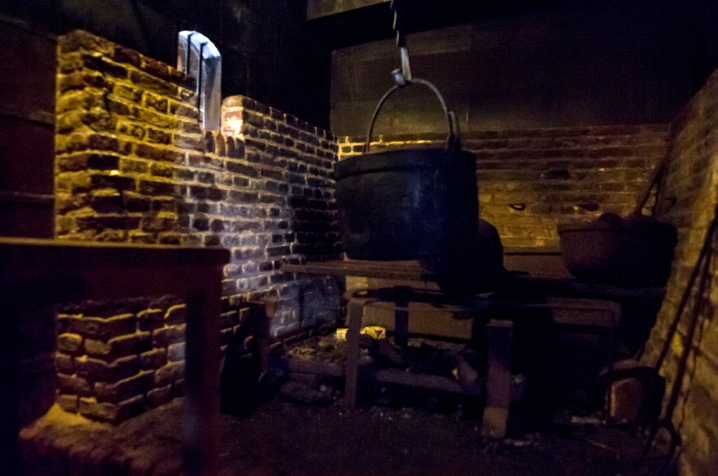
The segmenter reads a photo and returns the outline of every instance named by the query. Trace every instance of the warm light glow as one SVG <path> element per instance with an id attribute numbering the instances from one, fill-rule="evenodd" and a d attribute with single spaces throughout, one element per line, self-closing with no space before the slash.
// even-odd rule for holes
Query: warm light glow
<path id="1" fill-rule="evenodd" d="M 225 118 L 223 126 L 223 130 L 226 135 L 235 137 L 242 138 L 241 130 L 243 123 L 243 119 L 233 118 Z"/>

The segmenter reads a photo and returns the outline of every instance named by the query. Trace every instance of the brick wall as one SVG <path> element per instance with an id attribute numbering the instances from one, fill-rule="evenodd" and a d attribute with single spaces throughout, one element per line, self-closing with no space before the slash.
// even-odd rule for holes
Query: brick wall
<path id="1" fill-rule="evenodd" d="M 56 202 L 55 234 L 58 239 L 106 241 L 168 245 L 221 246 L 231 250 L 231 261 L 225 266 L 223 283 L 222 346 L 228 343 L 246 313 L 246 302 L 270 296 L 278 297 L 278 311 L 271 324 L 271 334 L 278 339 L 337 319 L 342 283 L 332 278 L 306 278 L 280 272 L 281 261 L 338 257 L 336 218 L 330 174 L 338 149 L 332 135 L 325 131 L 245 97 L 227 97 L 223 109 L 225 127 L 222 133 L 201 131 L 193 81 L 165 64 L 79 30 L 60 38 L 58 52 L 55 182 Z M 60 385 L 59 401 L 64 408 L 93 418 L 118 421 L 180 394 L 183 370 L 184 304 L 167 298 L 126 303 L 85 304 L 61 314 L 57 357 Z"/>
<path id="2" fill-rule="evenodd" d="M 635 207 L 636 195 L 646 186 L 650 172 L 665 152 L 668 127 L 663 125 L 562 128 L 507 131 L 470 132 L 462 135 L 463 148 L 476 154 L 479 193 L 480 217 L 497 226 L 504 248 L 558 247 L 557 223 L 590 220 L 606 212 L 628 214 Z M 439 145 L 446 136 L 426 133 L 419 135 L 381 136 L 379 141 L 372 143 L 372 150 L 405 145 Z M 340 154 L 341 158 L 360 153 L 363 138 L 340 138 Z"/>
<path id="3" fill-rule="evenodd" d="M 658 208 L 659 215 L 676 226 L 680 234 L 671 276 L 667 285 L 666 296 L 649 340 L 644 357 L 645 362 L 653 365 L 666 339 L 667 332 L 676 315 L 678 303 L 688 284 L 688 278 L 696 262 L 718 198 L 718 110 L 715 105 L 718 101 L 718 71 L 714 73 L 672 124 L 668 156 L 668 172 L 664 180 Z M 689 344 L 693 354 L 688 361 L 688 373 L 683 379 L 681 396 L 673 416 L 674 425 L 679 429 L 683 440 L 679 461 L 679 474 L 693 476 L 714 475 L 718 466 L 718 342 L 718 323 L 715 318 L 715 310 L 718 304 L 718 288 L 715 283 L 716 270 L 714 261 L 711 266 L 706 296 L 707 301 L 699 312 L 699 325 L 693 343 L 686 343 L 686 333 L 690 315 L 696 303 L 696 285 L 678 329 L 678 335 L 671 340 L 667 358 L 660 371 L 667 379 L 668 393 L 675 378 L 678 357 Z M 712 244 L 713 254 L 718 249 L 715 239 Z"/>

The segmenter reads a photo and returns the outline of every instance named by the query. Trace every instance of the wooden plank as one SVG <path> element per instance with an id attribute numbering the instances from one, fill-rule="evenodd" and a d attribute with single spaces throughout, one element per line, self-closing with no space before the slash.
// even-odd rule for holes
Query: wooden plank
<path id="1" fill-rule="evenodd" d="M 307 19 L 308 21 L 341 13 L 381 3 L 386 3 L 391 0 L 307 0 Z"/>
<path id="2" fill-rule="evenodd" d="M 395 384 L 419 388 L 429 389 L 460 394 L 469 394 L 470 392 L 459 384 L 456 380 L 446 377 L 434 375 L 411 373 L 395 369 L 361 369 L 359 375 L 361 380 Z"/>
<path id="3" fill-rule="evenodd" d="M 309 262 L 301 264 L 284 263 L 280 266 L 283 272 L 289 272 L 346 276 L 357 276 L 388 279 L 419 281 L 425 281 L 431 278 L 428 272 L 422 268 L 418 261 L 394 261 L 390 262 L 382 261 L 354 260 L 340 261 Z"/>
<path id="4" fill-rule="evenodd" d="M 409 373 L 402 370 L 392 369 L 373 369 L 360 367 L 358 373 L 358 380 L 404 385 L 412 387 L 430 389 L 461 394 L 470 393 L 455 380 L 447 377 L 432 375 Z M 339 364 L 312 360 L 288 359 L 289 370 L 293 372 L 338 377 L 344 377 L 344 372 Z"/>

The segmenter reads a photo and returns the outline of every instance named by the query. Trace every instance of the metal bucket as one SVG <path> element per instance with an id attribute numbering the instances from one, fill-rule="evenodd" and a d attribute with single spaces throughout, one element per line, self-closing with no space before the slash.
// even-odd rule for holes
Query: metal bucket
<path id="1" fill-rule="evenodd" d="M 339 161 L 335 166 L 336 198 L 344 250 L 349 258 L 371 260 L 402 260 L 423 259 L 457 252 L 475 245 L 478 226 L 478 194 L 476 176 L 475 155 L 461 150 L 457 127 L 438 90 L 428 81 L 413 78 L 412 82 L 428 86 L 437 96 L 445 113 L 448 129 L 446 144 L 442 147 L 406 148 L 369 153 L 369 146 L 375 120 L 383 103 L 399 86 L 394 86 L 382 98 L 375 109 L 369 128 L 363 154 Z"/>

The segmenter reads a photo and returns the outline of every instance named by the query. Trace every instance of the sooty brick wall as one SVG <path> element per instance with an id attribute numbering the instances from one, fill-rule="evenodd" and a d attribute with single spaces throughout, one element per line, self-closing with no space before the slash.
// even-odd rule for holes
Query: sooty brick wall
<path id="1" fill-rule="evenodd" d="M 279 302 L 269 331 L 277 339 L 337 320 L 342 283 L 334 278 L 308 278 L 280 272 L 282 260 L 338 258 L 339 248 L 331 172 L 338 148 L 330 133 L 245 97 L 226 98 L 223 109 L 224 132 L 201 131 L 193 80 L 162 63 L 80 30 L 60 38 L 58 51 L 55 183 L 56 193 L 56 237 L 60 239 L 106 241 L 185 246 L 221 246 L 231 250 L 231 260 L 224 268 L 223 290 L 222 345 L 224 349 L 248 311 L 246 302 L 274 296 Z M 102 311 L 90 304 L 61 314 L 57 359 L 61 386 L 59 401 L 64 408 L 98 419 L 118 421 L 181 394 L 184 336 L 184 304 L 166 299 L 125 303 L 106 303 Z"/>
<path id="2" fill-rule="evenodd" d="M 606 212 L 629 214 L 635 206 L 637 194 L 646 186 L 651 170 L 665 154 L 668 127 L 664 125 L 645 125 L 472 132 L 461 135 L 463 148 L 476 154 L 480 216 L 497 227 L 505 248 L 558 247 L 557 223 L 590 220 Z M 371 143 L 373 151 L 391 147 L 441 145 L 446 136 L 426 133 L 419 135 L 381 136 L 379 141 Z M 360 153 L 364 138 L 345 137 L 339 140 L 341 158 Z"/>
<path id="3" fill-rule="evenodd" d="M 679 239 L 671 276 L 667 284 L 666 295 L 643 357 L 647 364 L 654 365 L 667 339 L 668 331 L 676 316 L 679 303 L 688 285 L 689 277 L 697 262 L 710 222 L 713 218 L 718 196 L 718 72 L 717 70 L 672 124 L 668 155 L 668 167 L 658 204 L 658 216 L 678 227 Z M 673 416 L 673 423 L 681 434 L 682 442 L 679 460 L 679 473 L 684 476 L 714 475 L 718 467 L 718 346 L 718 322 L 715 311 L 718 307 L 718 290 L 714 257 L 707 273 L 705 294 L 700 299 L 697 291 L 698 283 L 694 284 L 687 306 L 681 317 L 677 333 L 668 343 L 668 353 L 660 372 L 666 377 L 668 394 L 676 378 L 678 358 L 688 346 L 691 352 L 686 373 L 683 377 L 679 401 Z M 690 316 L 697 312 L 697 329 L 693 342 L 686 342 Z M 718 250 L 718 241 L 714 238 L 708 244 L 714 256 Z"/>

